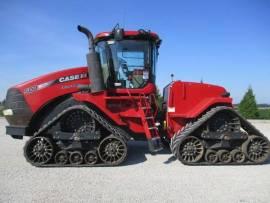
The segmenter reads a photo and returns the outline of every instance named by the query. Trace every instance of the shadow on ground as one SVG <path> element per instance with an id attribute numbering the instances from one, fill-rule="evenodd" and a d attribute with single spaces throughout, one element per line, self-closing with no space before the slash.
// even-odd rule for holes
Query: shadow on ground
<path id="1" fill-rule="evenodd" d="M 147 161 L 146 155 L 151 153 L 149 151 L 147 142 L 143 141 L 132 141 L 128 143 L 128 156 L 127 160 L 123 163 L 123 166 L 132 165 L 138 164 Z M 153 156 L 158 156 L 161 154 L 166 154 L 170 155 L 168 159 L 162 163 L 167 164 L 169 164 L 177 160 L 171 153 L 171 152 L 168 148 L 164 147 L 164 149 Z M 270 156 L 269 159 L 265 162 L 262 164 L 270 164 Z M 233 165 L 236 166 L 244 166 L 242 165 Z M 220 164 L 221 166 L 223 165 L 221 164 Z M 247 165 L 250 166 L 250 164 Z"/>
<path id="2" fill-rule="evenodd" d="M 141 163 L 147 160 L 146 155 L 151 153 L 149 151 L 147 142 L 143 141 L 132 141 L 128 143 L 128 157 L 126 161 L 125 161 L 123 165 L 132 165 Z M 170 150 L 168 148 L 164 147 L 164 149 L 153 156 L 158 156 L 161 154 L 171 154 Z M 168 164 L 175 160 L 174 157 L 170 157 L 166 162 L 163 163 Z"/>

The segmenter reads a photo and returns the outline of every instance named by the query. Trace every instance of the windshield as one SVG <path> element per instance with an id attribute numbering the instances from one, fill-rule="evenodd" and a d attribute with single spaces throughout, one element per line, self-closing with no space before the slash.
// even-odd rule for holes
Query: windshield
<path id="1" fill-rule="evenodd" d="M 140 88 L 146 85 L 148 81 L 155 82 L 155 62 L 157 58 L 156 48 L 154 43 L 150 41 L 142 40 L 127 40 L 117 41 L 111 40 L 109 41 L 102 41 L 98 43 L 97 48 L 97 52 L 99 53 L 100 57 L 101 64 L 103 71 L 104 80 L 107 86 L 111 86 L 121 88 Z"/>

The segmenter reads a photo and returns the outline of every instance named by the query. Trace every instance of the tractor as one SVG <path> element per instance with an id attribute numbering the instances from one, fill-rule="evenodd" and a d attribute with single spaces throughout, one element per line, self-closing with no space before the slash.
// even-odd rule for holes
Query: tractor
<path id="1" fill-rule="evenodd" d="M 231 95 L 225 88 L 211 84 L 177 81 L 170 82 L 163 90 L 162 106 L 157 104 L 156 67 L 161 40 L 156 33 L 142 29 L 135 31 L 128 31 L 116 25 L 111 32 L 102 32 L 95 36 L 86 28 L 78 25 L 78 31 L 84 34 L 88 40 L 89 51 L 86 56 L 87 62 L 87 67 L 79 67 L 62 70 L 44 75 L 10 88 L 7 92 L 3 113 L 9 124 L 6 128 L 6 133 L 16 139 L 23 139 L 23 135 L 29 137 L 24 146 L 24 155 L 27 161 L 34 166 L 40 167 L 47 166 L 116 166 L 122 164 L 128 156 L 128 147 L 127 143 L 131 140 L 142 140 L 147 141 L 151 153 L 156 154 L 165 147 L 169 148 L 171 152 L 178 160 L 187 165 L 233 165 L 262 164 L 268 160 L 270 152 L 269 140 L 248 121 L 241 116 L 233 107 Z"/>

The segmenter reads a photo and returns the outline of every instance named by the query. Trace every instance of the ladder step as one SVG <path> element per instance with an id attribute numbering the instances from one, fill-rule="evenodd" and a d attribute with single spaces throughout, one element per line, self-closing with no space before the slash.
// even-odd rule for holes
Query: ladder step
<path id="1" fill-rule="evenodd" d="M 155 129 L 159 129 L 156 127 L 149 127 L 148 129 L 150 130 Z"/>
<path id="2" fill-rule="evenodd" d="M 141 109 L 145 110 L 146 109 L 151 109 L 151 107 L 141 107 Z"/>
<path id="3" fill-rule="evenodd" d="M 150 119 L 154 119 L 154 117 L 150 116 L 152 117 L 146 117 L 145 119 L 149 120 Z"/>
<path id="4" fill-rule="evenodd" d="M 155 153 L 161 151 L 163 148 L 160 137 L 155 137 L 149 140 L 148 141 L 148 146 L 151 153 Z"/>

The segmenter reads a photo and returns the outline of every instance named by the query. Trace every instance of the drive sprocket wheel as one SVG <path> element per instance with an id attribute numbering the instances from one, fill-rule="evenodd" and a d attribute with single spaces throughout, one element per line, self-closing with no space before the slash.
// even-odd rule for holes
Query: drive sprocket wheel
<path id="1" fill-rule="evenodd" d="M 233 162 L 237 163 L 241 163 L 245 162 L 246 157 L 244 153 L 240 150 L 239 149 L 235 149 L 231 151 L 231 154 Z"/>
<path id="2" fill-rule="evenodd" d="M 125 141 L 119 137 L 112 135 L 110 135 L 102 140 L 100 144 L 98 149 L 98 153 L 100 158 L 105 164 L 112 165 L 118 165 L 124 161 L 127 155 L 127 146 Z"/>
<path id="3" fill-rule="evenodd" d="M 211 149 L 208 149 L 205 154 L 204 158 L 206 159 L 204 160 L 211 164 L 213 164 L 217 163 L 218 159 L 218 156 L 216 151 Z"/>
<path id="4" fill-rule="evenodd" d="M 71 165 L 79 165 L 83 163 L 83 156 L 81 152 L 79 151 L 74 151 L 70 153 L 69 160 Z"/>
<path id="5" fill-rule="evenodd" d="M 79 109 L 76 109 L 70 112 L 61 119 L 60 124 L 63 131 L 68 132 L 74 132 L 79 130 L 83 132 L 86 131 L 90 133 L 94 132 L 96 127 L 96 124 L 94 119 L 86 112 Z"/>
<path id="6" fill-rule="evenodd" d="M 218 158 L 219 156 L 219 161 L 225 164 L 227 164 L 231 162 L 232 160 L 232 156 L 228 150 L 220 150 L 217 152 Z"/>
<path id="7" fill-rule="evenodd" d="M 187 136 L 181 140 L 177 148 L 177 157 L 182 163 L 187 164 L 195 163 L 200 161 L 203 156 L 205 150 L 201 140 L 196 137 L 192 136 Z"/>
<path id="8" fill-rule="evenodd" d="M 93 165 L 97 163 L 98 159 L 97 153 L 94 151 L 88 151 L 85 155 L 84 160 L 86 164 Z"/>
<path id="9" fill-rule="evenodd" d="M 255 163 L 262 163 L 268 159 L 269 158 L 270 150 L 270 144 L 267 138 L 258 136 L 250 136 L 247 141 L 243 144 L 242 149 L 243 147 L 243 151 L 250 161 L 254 162 Z"/>
<path id="10" fill-rule="evenodd" d="M 64 150 L 60 150 L 62 151 L 57 152 L 54 159 L 56 164 L 64 165 L 67 164 L 68 160 L 69 160 L 68 153 L 68 152 Z"/>
<path id="11" fill-rule="evenodd" d="M 52 158 L 54 154 L 54 147 L 50 139 L 46 137 L 40 136 L 36 136 L 38 137 L 33 137 L 29 139 L 25 145 L 24 150 L 24 155 L 27 161 L 33 165 L 36 166 L 40 166 L 49 162 Z"/>

